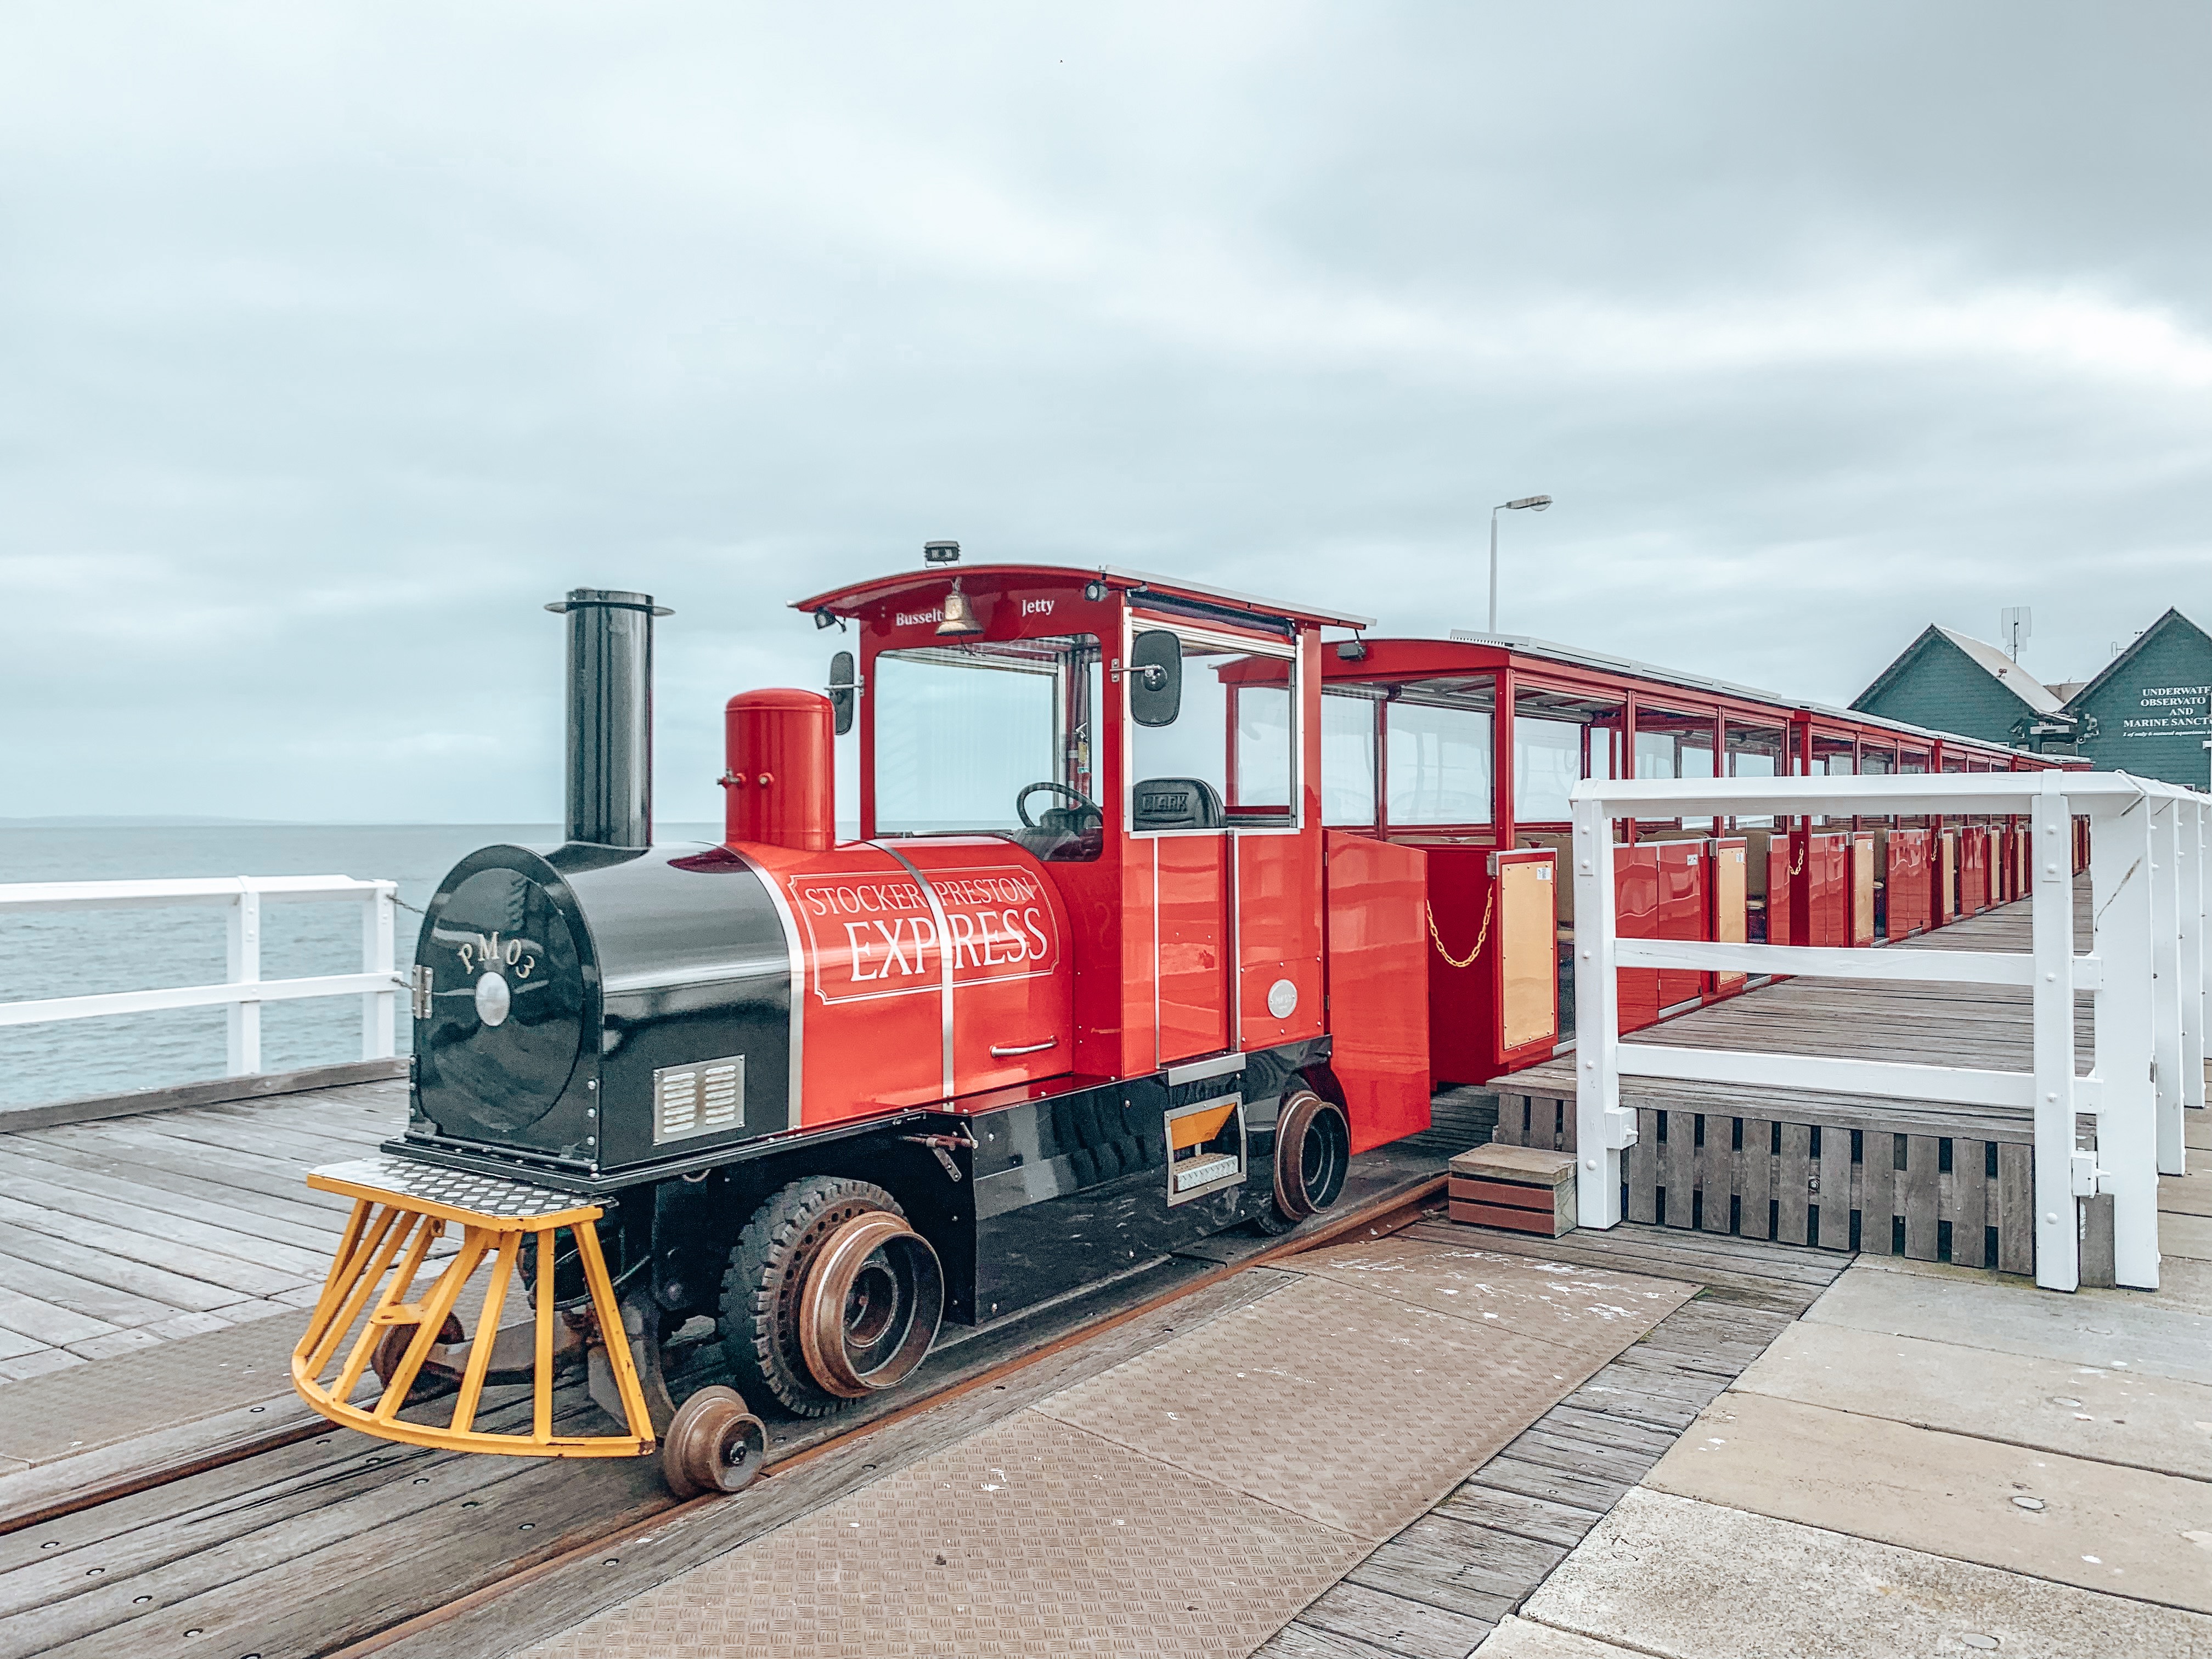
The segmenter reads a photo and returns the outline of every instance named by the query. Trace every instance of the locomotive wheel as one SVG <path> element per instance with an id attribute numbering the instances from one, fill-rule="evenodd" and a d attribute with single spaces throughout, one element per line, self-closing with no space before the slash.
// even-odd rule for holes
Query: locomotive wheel
<path id="1" fill-rule="evenodd" d="M 874 1184 L 847 1177 L 818 1176 L 793 1182 L 770 1197 L 757 1210 L 741 1233 L 723 1281 L 720 1310 L 723 1347 L 738 1382 L 749 1399 L 769 1399 L 799 1417 L 823 1417 L 846 1407 L 855 1396 L 834 1393 L 817 1381 L 807 1364 L 801 1342 L 801 1306 L 809 1275 L 833 1237 L 848 1224 L 865 1216 L 887 1214 L 904 1224 L 904 1212 L 890 1193 Z M 892 1310 L 892 1320 L 902 1331 L 909 1317 Z M 936 1315 L 932 1311 L 927 1326 L 933 1338 Z"/>
<path id="2" fill-rule="evenodd" d="M 398 1370 L 420 1327 L 416 1324 L 389 1326 L 372 1352 L 371 1367 L 387 1386 Z M 427 1360 L 408 1392 L 406 1403 L 414 1404 L 435 1397 L 454 1385 L 450 1380 L 434 1374 L 429 1368 L 432 1362 Z M 441 1328 L 438 1341 L 445 1345 L 458 1343 L 465 1340 L 465 1330 L 457 1316 L 448 1314 Z"/>
<path id="3" fill-rule="evenodd" d="M 842 1224 L 825 1243 L 808 1273 L 799 1297 L 799 1333 L 802 1357 L 811 1376 L 830 1393 L 848 1400 L 892 1386 L 911 1373 L 927 1354 L 941 1321 L 944 1297 L 943 1274 L 935 1250 L 899 1216 L 881 1210 L 858 1216 Z"/>
<path id="4" fill-rule="evenodd" d="M 691 1394 L 678 1409 L 662 1440 L 661 1454 L 665 1480 L 677 1497 L 687 1498 L 710 1492 L 732 1493 L 746 1488 L 760 1474 L 767 1449 L 764 1426 L 734 1389 L 712 1385 Z"/>
<path id="5" fill-rule="evenodd" d="M 1349 1129 L 1341 1109 L 1303 1086 L 1285 1098 L 1279 1113 L 1273 1163 L 1273 1191 L 1270 1206 L 1254 1222 L 1258 1231 L 1279 1235 L 1334 1201 L 1342 1189 L 1349 1163 Z"/>

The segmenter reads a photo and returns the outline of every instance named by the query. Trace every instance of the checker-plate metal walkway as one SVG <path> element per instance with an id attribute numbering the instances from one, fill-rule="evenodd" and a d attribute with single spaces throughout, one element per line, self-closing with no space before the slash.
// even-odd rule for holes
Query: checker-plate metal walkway
<path id="1" fill-rule="evenodd" d="M 1097 1653 L 1214 1656 L 1249 1651 L 1693 1293 L 1692 1285 L 1596 1267 L 1487 1254 L 1458 1240 L 1394 1237 L 1291 1257 L 1272 1289 L 1127 1360 L 529 1650 L 542 1659 L 611 1656 L 854 1656 Z"/>

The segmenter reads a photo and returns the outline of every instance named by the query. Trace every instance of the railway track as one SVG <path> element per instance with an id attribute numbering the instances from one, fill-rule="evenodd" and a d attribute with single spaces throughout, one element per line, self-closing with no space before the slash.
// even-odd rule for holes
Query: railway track
<path id="1" fill-rule="evenodd" d="M 538 1460 L 475 1455 L 377 1442 L 321 1422 L 289 1425 L 110 1480 L 0 1522 L 0 1659 L 117 1659 L 159 1652 L 246 1659 L 303 1659 L 439 1648 L 439 1633 L 531 1583 L 620 1565 L 624 1553 L 717 1507 L 786 1504 L 831 1463 L 848 1479 L 869 1474 L 868 1447 L 899 1439 L 922 1416 L 978 1391 L 1006 1390 L 1125 1327 L 1134 1342 L 1191 1301 L 1219 1298 L 1236 1273 L 1324 1243 L 1396 1231 L 1436 1204 L 1442 1184 L 1432 1151 L 1425 1158 L 1388 1158 L 1322 1224 L 1276 1240 L 1224 1237 L 1004 1324 L 956 1333 L 909 1382 L 835 1420 L 772 1425 L 769 1461 L 760 1482 L 736 1498 L 714 1495 L 678 1503 L 659 1482 L 658 1460 Z M 687 1348 L 676 1372 L 684 1389 L 720 1377 L 717 1346 L 700 1340 Z M 484 1426 L 529 1411 L 526 1389 L 487 1397 Z M 561 1415 L 580 1423 L 597 1413 L 578 1385 L 556 1396 Z"/>

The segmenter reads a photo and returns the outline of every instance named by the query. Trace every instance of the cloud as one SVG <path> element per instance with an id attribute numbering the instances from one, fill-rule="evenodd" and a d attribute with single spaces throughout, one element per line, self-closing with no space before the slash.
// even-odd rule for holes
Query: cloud
<path id="1" fill-rule="evenodd" d="M 1489 504 L 1547 489 L 1560 505 L 1504 535 L 1504 620 L 1521 630 L 1841 702 L 1930 619 L 1988 635 L 2002 604 L 2038 607 L 2031 669 L 2066 678 L 2204 580 L 2212 246 L 2202 221 L 2212 17 L 2195 8 L 1629 6 L 781 9 L 660 3 L 615 12 L 580 5 L 21 8 L 0 67 L 0 587 L 12 632 L 0 664 L 0 815 L 150 810 L 269 817 L 544 819 L 558 810 L 560 628 L 538 607 L 573 584 L 642 587 L 678 609 L 660 636 L 663 816 L 716 817 L 720 702 L 748 684 L 819 684 L 824 645 L 787 600 L 914 560 L 925 537 L 957 535 L 976 556 L 1115 562 L 1370 613 L 1407 633 L 1479 622 Z"/>

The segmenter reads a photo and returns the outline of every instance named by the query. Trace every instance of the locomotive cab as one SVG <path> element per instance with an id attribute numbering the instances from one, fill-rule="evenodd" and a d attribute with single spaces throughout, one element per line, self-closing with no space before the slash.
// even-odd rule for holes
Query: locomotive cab
<path id="1" fill-rule="evenodd" d="M 1281 1232 L 1334 1200 L 1354 1152 L 1427 1126 L 1427 1029 L 1401 991 L 1422 972 L 1419 852 L 1326 833 L 1319 805 L 1321 629 L 1364 622 L 1111 570 L 1000 566 L 915 571 L 813 597 L 794 607 L 845 631 L 826 691 L 747 691 L 726 708 L 726 836 L 717 846 L 654 844 L 650 825 L 651 599 L 580 589 L 560 606 L 570 618 L 569 825 L 559 848 L 488 847 L 458 865 L 428 905 L 415 965 L 416 1063 L 409 1128 L 374 1160 L 310 1177 L 356 1199 L 356 1225 L 294 1365 L 301 1391 L 327 1416 L 388 1436 L 492 1450 L 593 1455 L 660 1449 L 679 1490 L 733 1489 L 757 1470 L 766 1437 L 747 1404 L 805 1417 L 834 1412 L 912 1374 L 939 1326 L 1000 1319 L 1242 1224 Z M 734 1382 L 674 1404 L 660 1363 L 664 1340 L 698 1317 L 713 1321 Z M 550 1432 L 551 1374 L 565 1360 L 587 1367 L 594 1396 L 629 1432 L 567 1443 Z M 471 1340 L 453 1314 L 461 1279 L 519 1269 L 536 1318 L 502 1331 L 492 1297 Z M 529 1380 L 542 1399 L 532 1435 L 484 1435 L 469 1425 L 485 1383 Z M 836 840 L 833 747 L 848 731 L 857 750 L 859 836 Z M 411 1289 L 432 1233 L 459 1225 L 464 1250 L 422 1295 Z M 386 1385 L 373 1410 L 347 1401 L 369 1365 Z M 461 1396 L 442 1428 L 423 1422 L 441 1385 Z"/>

